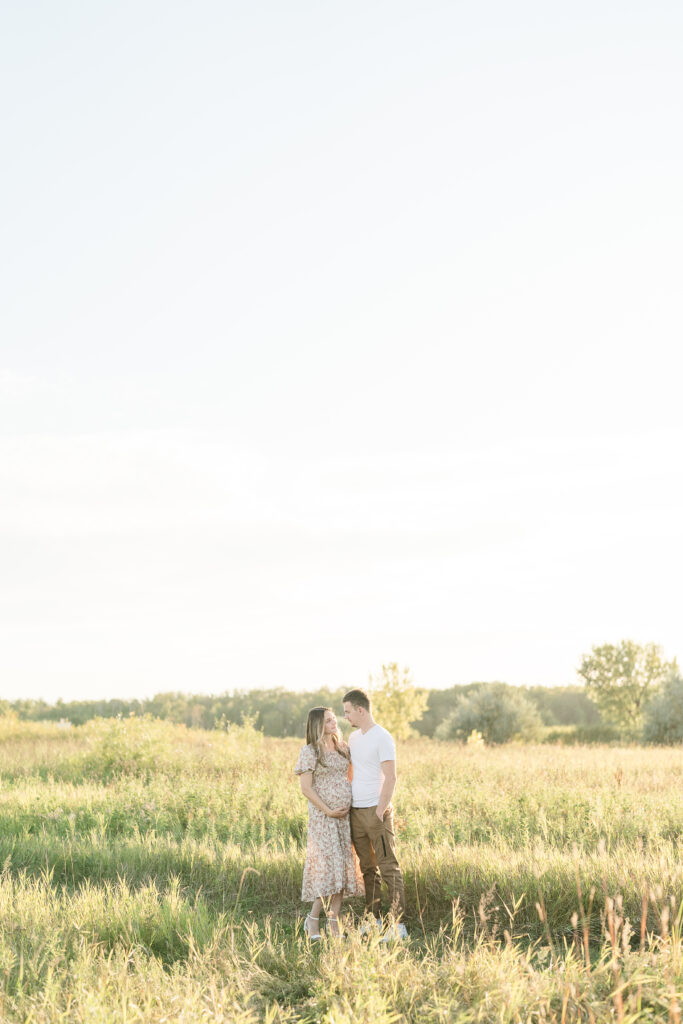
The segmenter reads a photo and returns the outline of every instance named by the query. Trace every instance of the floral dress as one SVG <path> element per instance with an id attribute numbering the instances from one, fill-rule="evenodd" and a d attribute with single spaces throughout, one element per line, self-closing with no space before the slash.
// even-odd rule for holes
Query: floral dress
<path id="1" fill-rule="evenodd" d="M 346 895 L 363 894 L 364 888 L 359 863 L 351 842 L 349 816 L 340 819 L 330 817 L 308 801 L 308 824 L 307 849 L 302 888 L 302 901 L 311 901 L 319 897 L 328 897 L 342 892 Z M 307 772 L 313 772 L 313 787 L 327 806 L 333 810 L 351 805 L 351 784 L 348 778 L 349 760 L 336 750 L 325 752 L 325 764 L 317 761 L 315 749 L 308 744 L 301 749 L 294 771 L 298 775 Z"/>

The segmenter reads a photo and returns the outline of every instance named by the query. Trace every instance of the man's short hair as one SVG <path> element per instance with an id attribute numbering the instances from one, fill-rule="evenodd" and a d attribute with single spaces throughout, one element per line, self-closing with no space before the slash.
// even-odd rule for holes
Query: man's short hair
<path id="1" fill-rule="evenodd" d="M 369 712 L 371 708 L 371 701 L 366 691 L 359 688 L 355 688 L 347 692 L 343 698 L 343 702 L 349 702 L 354 706 L 358 708 L 362 708 Z"/>

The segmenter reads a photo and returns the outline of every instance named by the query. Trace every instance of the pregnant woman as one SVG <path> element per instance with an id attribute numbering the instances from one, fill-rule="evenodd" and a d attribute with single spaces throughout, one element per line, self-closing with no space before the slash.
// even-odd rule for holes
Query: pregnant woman
<path id="1" fill-rule="evenodd" d="M 302 792 L 308 800 L 307 852 L 303 876 L 302 901 L 313 901 L 311 910 L 304 922 L 304 930 L 311 940 L 320 940 L 319 917 L 323 902 L 329 900 L 326 912 L 331 934 L 339 935 L 338 917 L 343 896 L 363 894 L 364 890 L 358 861 L 351 843 L 349 812 L 351 802 L 350 763 L 349 750 L 338 730 L 336 717 L 330 708 L 316 707 L 309 711 L 306 728 L 306 744 L 301 750 L 294 770 L 299 777 Z"/>

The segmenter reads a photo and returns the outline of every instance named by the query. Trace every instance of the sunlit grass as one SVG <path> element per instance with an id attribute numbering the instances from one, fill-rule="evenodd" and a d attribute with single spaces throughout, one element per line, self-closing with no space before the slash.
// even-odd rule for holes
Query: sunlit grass
<path id="1" fill-rule="evenodd" d="M 359 937 L 353 903 L 347 938 L 311 950 L 300 934 L 300 889 L 307 809 L 292 772 L 299 742 L 266 740 L 249 728 L 205 733 L 146 719 L 97 722 L 75 729 L 0 719 L 0 996 L 2 1021 L 329 1021 L 471 1021 L 676 1020 L 676 997 L 683 1003 L 683 972 L 679 909 L 683 892 L 683 754 L 682 750 L 526 747 L 478 749 L 428 741 L 405 743 L 399 750 L 399 789 L 396 800 L 398 845 L 406 880 L 410 942 L 396 947 Z"/>

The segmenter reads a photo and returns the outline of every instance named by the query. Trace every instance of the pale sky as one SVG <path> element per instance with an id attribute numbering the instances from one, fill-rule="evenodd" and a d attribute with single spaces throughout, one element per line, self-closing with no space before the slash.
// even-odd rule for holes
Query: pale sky
<path id="1" fill-rule="evenodd" d="M 213 693 L 235 688 L 362 685 L 386 661 L 408 664 L 423 687 L 493 679 L 532 685 L 574 684 L 580 656 L 594 644 L 630 639 L 661 644 L 667 657 L 683 657 L 681 604 L 683 495 L 681 368 L 683 7 L 675 2 L 301 2 L 27 2 L 0 14 L 0 100 L 3 130 L 0 379 L 0 696 L 70 699 L 145 696 L 167 689 Z"/>

